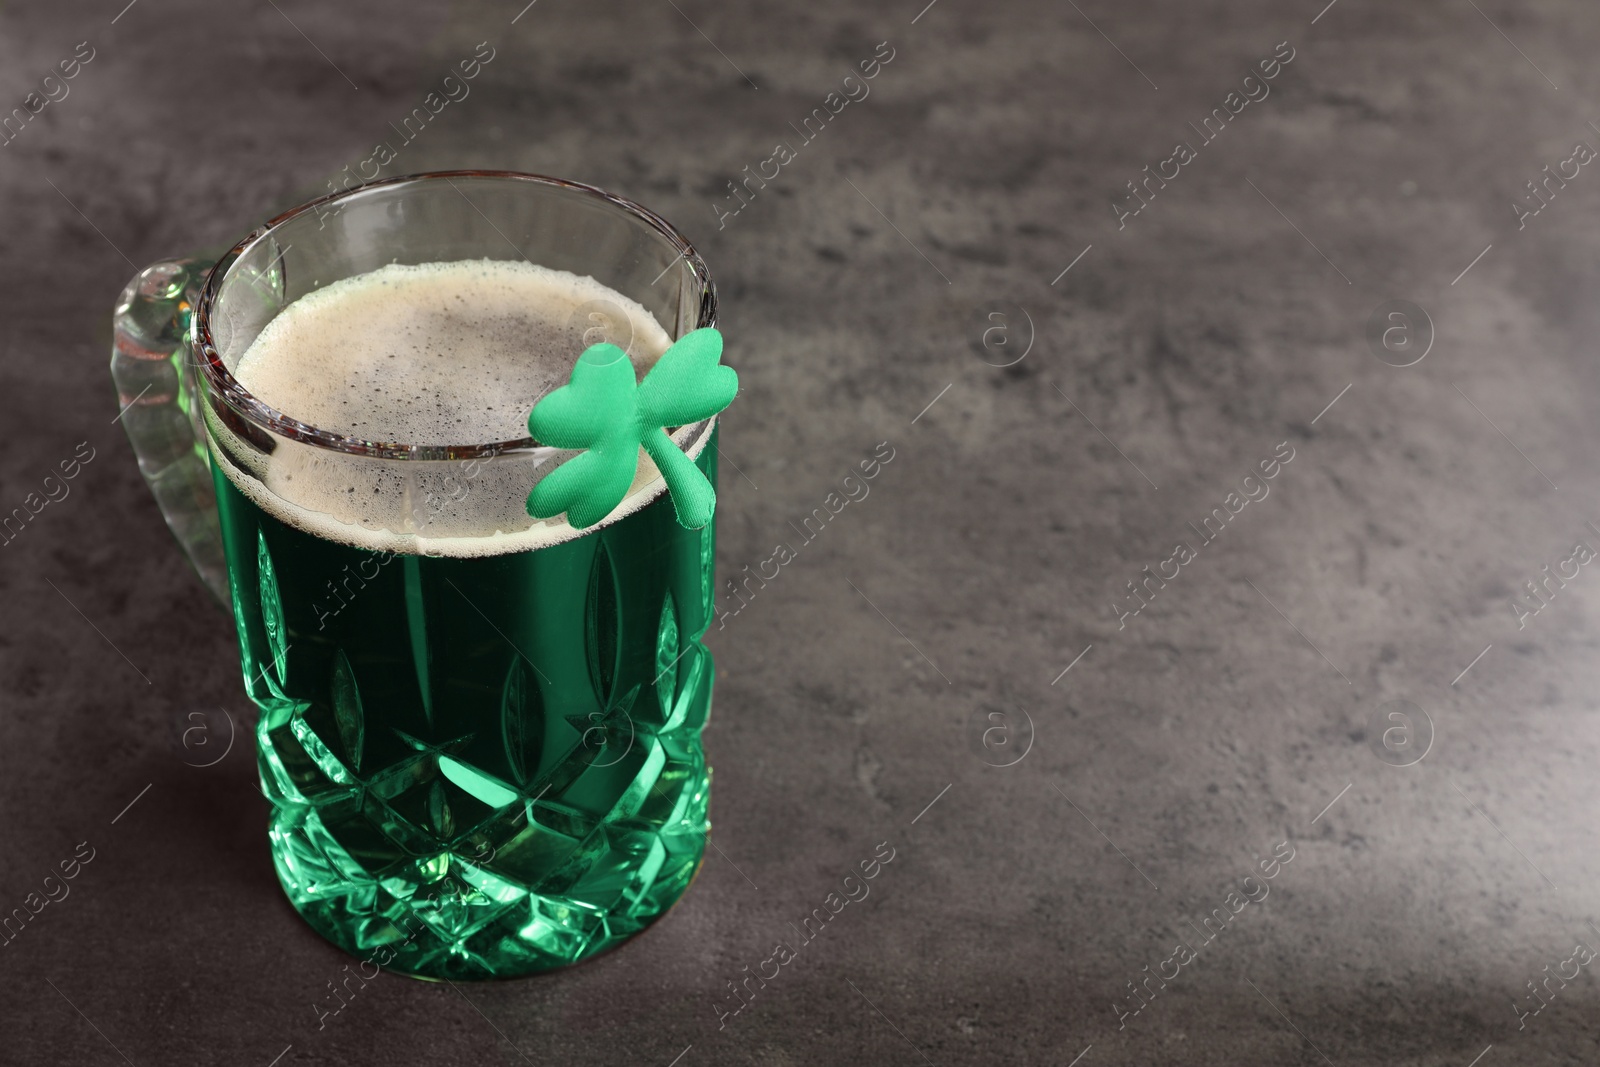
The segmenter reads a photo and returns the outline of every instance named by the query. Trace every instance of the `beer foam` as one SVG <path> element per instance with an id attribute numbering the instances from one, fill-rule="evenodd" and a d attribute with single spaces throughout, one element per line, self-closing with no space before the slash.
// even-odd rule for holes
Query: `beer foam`
<path id="1" fill-rule="evenodd" d="M 579 355 L 591 340 L 612 340 L 628 351 L 638 369 L 648 369 L 672 341 L 642 306 L 590 278 L 518 261 L 482 260 L 414 265 L 394 264 L 331 284 L 299 298 L 267 325 L 236 366 L 233 374 L 255 398 L 294 419 L 331 432 L 371 442 L 460 445 L 485 444 L 528 437 L 527 415 L 541 395 L 566 382 Z"/>
<path id="2" fill-rule="evenodd" d="M 589 277 L 517 261 L 474 260 L 386 267 L 329 284 L 297 299 L 267 324 L 236 364 L 233 376 L 256 398 L 291 419 L 373 444 L 484 445 L 527 438 L 527 415 L 540 396 L 566 383 L 577 358 L 590 343 L 608 339 L 628 351 L 641 377 L 671 344 L 670 336 L 644 307 Z M 269 456 L 238 436 L 208 412 L 207 425 L 220 447 L 212 450 L 229 481 L 273 517 L 325 539 L 372 550 L 470 557 L 529 550 L 580 535 L 563 520 L 533 520 L 524 502 L 535 481 L 576 452 L 552 449 L 511 452 L 475 461 L 382 460 L 339 452 L 278 437 Z M 605 522 L 613 521 L 657 499 L 665 485 L 653 462 L 643 452 L 629 493 Z M 675 432 L 673 437 L 693 458 L 709 440 L 710 422 Z"/>

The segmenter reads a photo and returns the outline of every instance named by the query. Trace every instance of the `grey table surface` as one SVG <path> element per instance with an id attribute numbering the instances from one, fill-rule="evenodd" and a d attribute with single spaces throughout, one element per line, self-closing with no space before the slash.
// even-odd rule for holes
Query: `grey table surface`
<path id="1" fill-rule="evenodd" d="M 0 549 L 0 912 L 21 906 L 58 861 L 93 850 L 70 889 L 0 948 L 0 1062 L 11 1064 L 1082 1064 L 1588 1065 L 1598 1061 L 1595 797 L 1600 576 L 1582 562 L 1600 545 L 1594 337 L 1600 181 L 1583 163 L 1600 140 L 1600 15 L 1576 1 L 1013 3 L 782 4 L 505 2 L 324 4 L 98 0 L 0 9 L 0 114 L 86 43 L 94 58 L 0 153 L 0 513 L 19 505 L 83 441 L 94 451 L 70 490 Z M 186 569 L 136 471 L 106 371 L 111 301 L 137 264 L 227 243 L 361 162 L 482 41 L 495 58 L 381 173 L 482 166 L 564 175 L 642 200 L 688 231 L 719 278 L 726 338 L 745 390 L 725 421 L 719 564 L 726 575 L 767 557 L 877 444 L 890 441 L 895 461 L 711 642 L 719 665 L 710 749 L 715 849 L 682 904 L 636 943 L 565 974 L 455 989 L 384 975 L 320 1028 L 315 1004 L 348 961 L 299 922 L 274 883 L 247 739 L 212 767 L 180 740 L 195 711 L 248 722 L 231 629 Z M 871 888 L 738 1014 L 718 1022 L 728 986 L 884 842 L 896 855 Z M 884 41 L 894 58 L 734 216 L 726 183 L 762 161 Z M 1127 582 L 1169 575 L 1135 616 Z M 1230 520 L 1211 541 L 1196 529 L 1216 507 Z"/>

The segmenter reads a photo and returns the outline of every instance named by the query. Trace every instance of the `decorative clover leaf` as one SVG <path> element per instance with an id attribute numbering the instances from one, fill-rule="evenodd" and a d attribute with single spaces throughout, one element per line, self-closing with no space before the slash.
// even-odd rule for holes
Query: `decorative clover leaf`
<path id="1" fill-rule="evenodd" d="M 667 434 L 667 428 L 689 425 L 711 417 L 727 407 L 737 393 L 738 379 L 732 368 L 720 365 L 722 338 L 715 328 L 702 328 L 673 343 L 640 384 L 627 353 L 607 342 L 588 347 L 576 361 L 568 383 L 539 400 L 529 417 L 529 431 L 537 441 L 557 447 L 584 449 L 583 454 L 561 465 L 535 485 L 526 502 L 529 515 L 546 519 L 565 512 L 573 528 L 584 529 L 600 521 L 624 499 L 636 473 L 640 446 L 648 453 L 664 476 L 679 523 L 692 530 L 708 525 L 714 512 L 715 494 L 707 479 Z"/>

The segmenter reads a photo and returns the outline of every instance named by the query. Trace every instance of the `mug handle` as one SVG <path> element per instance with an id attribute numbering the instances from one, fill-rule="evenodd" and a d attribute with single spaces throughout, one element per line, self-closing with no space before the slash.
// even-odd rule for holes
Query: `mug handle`
<path id="1" fill-rule="evenodd" d="M 183 258 L 156 263 L 139 272 L 122 291 L 114 311 L 111 374 L 117 389 L 121 421 L 138 460 L 139 468 L 166 521 L 202 581 L 226 610 L 231 603 L 227 569 L 190 344 L 192 311 L 213 261 L 201 258 Z"/>

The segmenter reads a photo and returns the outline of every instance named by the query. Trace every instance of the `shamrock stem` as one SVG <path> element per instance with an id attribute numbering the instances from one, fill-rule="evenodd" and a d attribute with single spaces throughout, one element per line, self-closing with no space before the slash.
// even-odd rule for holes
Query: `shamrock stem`
<path id="1" fill-rule="evenodd" d="M 663 428 L 645 434 L 641 443 L 662 474 L 672 499 L 678 522 L 687 529 L 700 529 L 711 522 L 715 506 L 715 493 L 709 482 L 697 467 L 670 438 Z"/>

